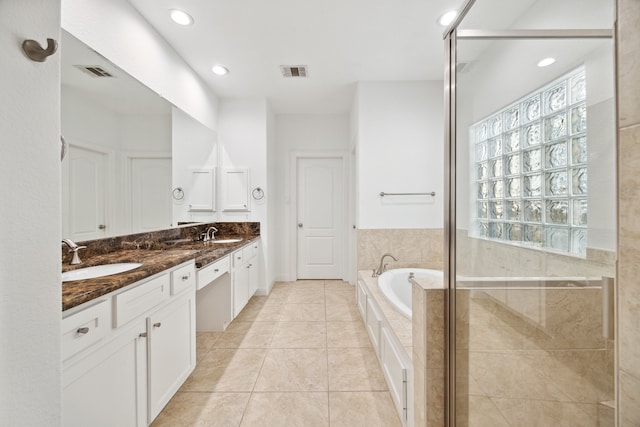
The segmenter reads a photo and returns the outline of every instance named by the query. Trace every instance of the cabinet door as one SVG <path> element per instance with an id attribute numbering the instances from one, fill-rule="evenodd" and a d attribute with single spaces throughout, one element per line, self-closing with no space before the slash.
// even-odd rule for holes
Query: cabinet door
<path id="1" fill-rule="evenodd" d="M 223 168 L 221 176 L 222 210 L 225 211 L 250 211 L 249 192 L 249 169 L 243 168 Z"/>
<path id="2" fill-rule="evenodd" d="M 254 295 L 258 288 L 259 272 L 258 257 L 255 257 L 249 262 L 248 267 L 249 272 L 248 275 L 248 300 Z"/>
<path id="3" fill-rule="evenodd" d="M 158 311 L 147 318 L 147 322 L 149 346 L 148 352 L 149 398 L 149 423 L 155 418 L 195 368 L 195 293 L 188 293 Z"/>
<path id="4" fill-rule="evenodd" d="M 234 297 L 233 301 L 234 309 L 234 319 L 242 310 L 248 301 L 249 295 L 249 268 L 246 267 L 250 264 L 244 264 L 235 268 L 233 276 L 233 293 Z"/>
<path id="5" fill-rule="evenodd" d="M 147 426 L 147 380 L 146 370 L 147 354 L 146 325 L 144 319 L 140 319 L 120 333 L 110 342 L 91 351 L 86 357 L 77 358 L 63 368 L 63 425 L 83 427 L 90 426 L 100 427 L 125 426 Z"/>

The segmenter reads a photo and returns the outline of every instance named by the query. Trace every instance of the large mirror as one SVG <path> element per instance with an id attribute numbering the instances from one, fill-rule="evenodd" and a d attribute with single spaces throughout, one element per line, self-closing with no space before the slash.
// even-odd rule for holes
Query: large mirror
<path id="1" fill-rule="evenodd" d="M 180 183 L 180 170 L 173 165 L 172 145 L 184 135 L 209 134 L 213 132 L 175 107 L 63 29 L 61 40 L 62 65 L 61 76 L 61 126 L 67 149 L 62 164 L 62 232 L 64 237 L 80 241 L 174 227 L 178 221 L 194 220 L 186 215 L 184 193 L 172 191 Z M 215 135 L 204 139 L 215 140 Z"/>

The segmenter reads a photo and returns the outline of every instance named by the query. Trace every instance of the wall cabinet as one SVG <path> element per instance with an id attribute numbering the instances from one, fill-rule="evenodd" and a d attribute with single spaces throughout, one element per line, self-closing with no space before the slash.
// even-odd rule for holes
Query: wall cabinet
<path id="1" fill-rule="evenodd" d="M 222 211 L 250 211 L 250 198 L 249 194 L 250 184 L 249 169 L 245 168 L 223 168 L 221 172 L 221 185 Z"/>
<path id="2" fill-rule="evenodd" d="M 65 316 L 63 323 L 62 351 L 63 355 L 63 425 L 68 426 L 145 426 L 151 423 L 195 367 L 195 266 L 191 262 L 138 283 L 109 295 L 98 303 Z"/>

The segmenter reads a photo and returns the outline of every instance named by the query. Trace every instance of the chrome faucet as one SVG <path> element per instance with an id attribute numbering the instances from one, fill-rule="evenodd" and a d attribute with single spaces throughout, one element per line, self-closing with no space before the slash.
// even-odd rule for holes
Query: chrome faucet
<path id="1" fill-rule="evenodd" d="M 381 257 L 380 264 L 377 270 L 374 269 L 373 272 L 372 277 L 377 277 L 380 275 L 385 271 L 388 264 L 384 263 L 385 258 L 388 257 L 392 258 L 395 262 L 399 260 L 393 256 L 393 255 L 389 253 L 386 253 Z"/>
<path id="2" fill-rule="evenodd" d="M 81 264 L 82 262 L 78 254 L 78 250 L 86 248 L 86 246 L 80 246 L 76 244 L 76 243 L 69 239 L 63 239 L 62 242 L 68 246 L 70 250 L 68 251 L 73 253 L 73 257 L 72 260 L 70 264 L 73 265 Z"/>
<path id="3" fill-rule="evenodd" d="M 215 232 L 218 232 L 218 229 L 212 226 L 208 228 L 204 236 L 204 239 L 205 243 L 207 241 L 215 240 Z"/>

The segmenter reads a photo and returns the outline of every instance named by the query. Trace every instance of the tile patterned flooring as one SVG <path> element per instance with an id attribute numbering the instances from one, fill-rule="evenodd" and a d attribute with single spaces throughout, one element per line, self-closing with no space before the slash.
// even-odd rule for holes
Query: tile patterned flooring
<path id="1" fill-rule="evenodd" d="M 244 426 L 287 427 L 342 426 L 393 427 L 401 425 L 374 352 L 356 307 L 354 288 L 344 281 L 326 281 L 277 282 L 269 296 L 254 296 L 224 333 L 197 333 L 197 365 L 193 373 L 153 423 L 151 427 L 212 426 Z"/>

